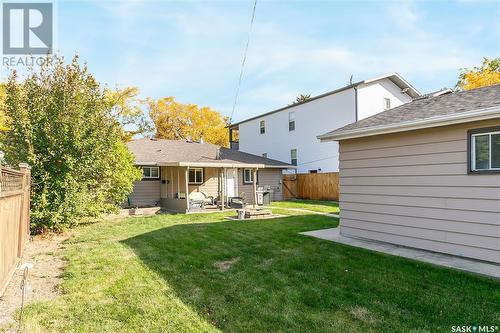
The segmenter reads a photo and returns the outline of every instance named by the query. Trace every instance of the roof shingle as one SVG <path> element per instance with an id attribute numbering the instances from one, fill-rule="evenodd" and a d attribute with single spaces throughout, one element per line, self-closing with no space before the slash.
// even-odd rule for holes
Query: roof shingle
<path id="1" fill-rule="evenodd" d="M 131 141 L 126 145 L 134 156 L 137 163 L 144 162 L 165 164 L 182 162 L 187 163 L 191 162 L 200 163 L 204 163 L 208 165 L 214 165 L 226 163 L 235 164 L 261 164 L 267 167 L 277 167 L 288 168 L 293 166 L 283 162 L 218 146 L 213 144 L 205 143 L 192 142 L 177 140 L 155 139 L 144 138 Z"/>

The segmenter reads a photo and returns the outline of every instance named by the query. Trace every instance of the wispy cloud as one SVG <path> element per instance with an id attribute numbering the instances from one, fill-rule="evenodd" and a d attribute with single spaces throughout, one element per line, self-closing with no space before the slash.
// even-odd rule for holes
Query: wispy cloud
<path id="1" fill-rule="evenodd" d="M 484 56 L 498 53 L 500 28 L 497 18 L 500 12 L 492 2 L 475 5 L 450 2 L 425 2 L 407 1 L 385 2 L 296 1 L 292 2 L 259 2 L 236 117 L 240 119 L 290 103 L 298 93 L 318 94 L 344 85 L 352 73 L 355 79 L 362 79 L 397 70 L 423 92 L 453 84 L 459 68 L 475 64 Z M 209 2 L 111 1 L 94 0 L 87 2 L 61 2 L 59 6 L 61 18 L 60 37 L 61 50 L 69 55 L 77 49 L 99 79 L 111 85 L 137 85 L 145 96 L 157 97 L 175 95 L 179 100 L 217 107 L 221 112 L 230 113 L 235 91 L 243 49 L 247 37 L 252 1 L 224 2 Z"/>

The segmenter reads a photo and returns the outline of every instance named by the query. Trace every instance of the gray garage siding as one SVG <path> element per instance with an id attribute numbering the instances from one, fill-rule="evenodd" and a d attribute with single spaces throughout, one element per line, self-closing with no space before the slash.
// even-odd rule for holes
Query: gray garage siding
<path id="1" fill-rule="evenodd" d="M 496 262 L 500 262 L 500 174 L 467 175 L 467 129 L 500 126 L 500 119 L 473 123 L 341 141 L 340 148 L 340 182 L 341 234 L 367 238 L 414 247 Z"/>

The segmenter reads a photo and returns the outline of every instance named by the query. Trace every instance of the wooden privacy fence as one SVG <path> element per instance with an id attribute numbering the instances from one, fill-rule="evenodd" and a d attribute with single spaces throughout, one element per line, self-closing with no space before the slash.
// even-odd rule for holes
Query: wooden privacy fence
<path id="1" fill-rule="evenodd" d="M 0 166 L 0 296 L 2 295 L 14 271 L 23 252 L 25 243 L 28 239 L 30 230 L 29 230 L 30 188 L 30 171 L 27 164 L 20 164 L 20 170 L 15 170 Z"/>
<path id="2" fill-rule="evenodd" d="M 334 173 L 314 173 L 306 174 L 284 175 L 283 182 L 283 194 L 285 199 L 292 199 L 296 198 L 300 199 L 323 200 L 331 200 L 338 201 L 339 197 L 339 180 L 338 173 L 332 172 Z"/>

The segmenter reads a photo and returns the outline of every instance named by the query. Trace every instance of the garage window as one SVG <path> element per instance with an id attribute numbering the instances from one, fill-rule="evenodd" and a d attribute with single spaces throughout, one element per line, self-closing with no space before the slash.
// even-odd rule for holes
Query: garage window
<path id="1" fill-rule="evenodd" d="M 475 173 L 481 173 L 500 172 L 500 128 L 496 128 L 494 129 L 486 129 L 470 131 L 469 138 L 469 164 L 470 166 L 469 171 Z"/>

